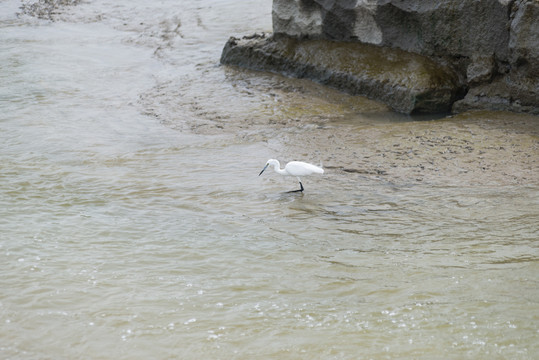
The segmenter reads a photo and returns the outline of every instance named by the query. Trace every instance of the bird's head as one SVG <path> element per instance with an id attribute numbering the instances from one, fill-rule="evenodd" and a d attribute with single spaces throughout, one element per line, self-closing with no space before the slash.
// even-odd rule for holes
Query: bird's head
<path id="1" fill-rule="evenodd" d="M 274 159 L 269 159 L 266 164 L 262 170 L 259 174 L 259 177 L 270 165 L 273 166 L 274 168 L 276 167 L 280 167 L 280 164 L 278 160 Z"/>

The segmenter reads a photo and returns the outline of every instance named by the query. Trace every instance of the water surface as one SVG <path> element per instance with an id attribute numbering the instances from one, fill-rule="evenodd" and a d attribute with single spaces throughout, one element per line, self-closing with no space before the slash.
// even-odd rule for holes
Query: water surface
<path id="1" fill-rule="evenodd" d="M 538 178 L 539 141 L 537 117 L 504 113 L 470 113 L 447 119 L 414 119 L 393 114 L 383 105 L 367 99 L 348 96 L 306 81 L 218 66 L 220 51 L 229 36 L 271 31 L 271 1 L 92 1 L 59 9 L 50 20 L 19 13 L 20 1 L 0 1 L 0 137 L 0 357 L 7 359 L 256 359 L 531 359 L 537 356 L 539 315 Z M 298 184 L 271 172 L 257 176 L 269 157 L 324 163 L 326 175 L 305 179 L 305 194 L 285 194 Z"/>

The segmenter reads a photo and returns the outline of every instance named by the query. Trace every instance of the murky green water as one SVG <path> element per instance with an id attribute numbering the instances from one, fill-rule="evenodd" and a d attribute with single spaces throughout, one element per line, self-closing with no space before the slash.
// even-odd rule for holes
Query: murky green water
<path id="1" fill-rule="evenodd" d="M 0 315 L 0 358 L 7 359 L 474 359 L 534 359 L 539 351 L 539 198 L 537 117 L 506 114 L 468 114 L 455 119 L 419 122 L 389 113 L 384 106 L 365 99 L 349 97 L 306 82 L 218 66 L 219 53 L 228 36 L 271 30 L 271 1 L 195 1 L 191 2 L 93 1 L 61 10 L 55 22 L 14 15 L 21 3 L 10 0 L 0 2 Z M 324 162 L 326 175 L 304 179 L 305 194 L 285 194 L 298 185 L 271 172 L 257 175 L 269 157 Z"/>

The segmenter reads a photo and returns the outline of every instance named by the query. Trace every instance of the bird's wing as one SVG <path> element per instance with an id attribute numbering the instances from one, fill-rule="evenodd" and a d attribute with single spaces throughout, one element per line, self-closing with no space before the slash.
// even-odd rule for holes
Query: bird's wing
<path id="1" fill-rule="evenodd" d="M 315 173 L 323 174 L 324 170 L 317 166 L 307 163 L 299 161 L 292 161 L 286 165 L 285 169 L 290 175 L 297 176 L 302 176 L 309 175 Z"/>

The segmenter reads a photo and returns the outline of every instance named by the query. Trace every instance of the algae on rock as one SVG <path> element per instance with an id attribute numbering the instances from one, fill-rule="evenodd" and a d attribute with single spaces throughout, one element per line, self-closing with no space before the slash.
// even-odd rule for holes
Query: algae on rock
<path id="1" fill-rule="evenodd" d="M 423 112 L 440 112 L 449 111 L 459 91 L 458 80 L 451 70 L 438 64 L 426 57 L 397 49 L 385 48 L 357 42 L 340 42 L 321 39 L 301 40 L 286 36 L 247 36 L 242 39 L 232 38 L 225 44 L 220 63 L 240 66 L 252 69 L 276 72 L 300 78 L 307 78 L 355 95 L 361 95 L 384 102 L 395 110 L 402 113 Z"/>

